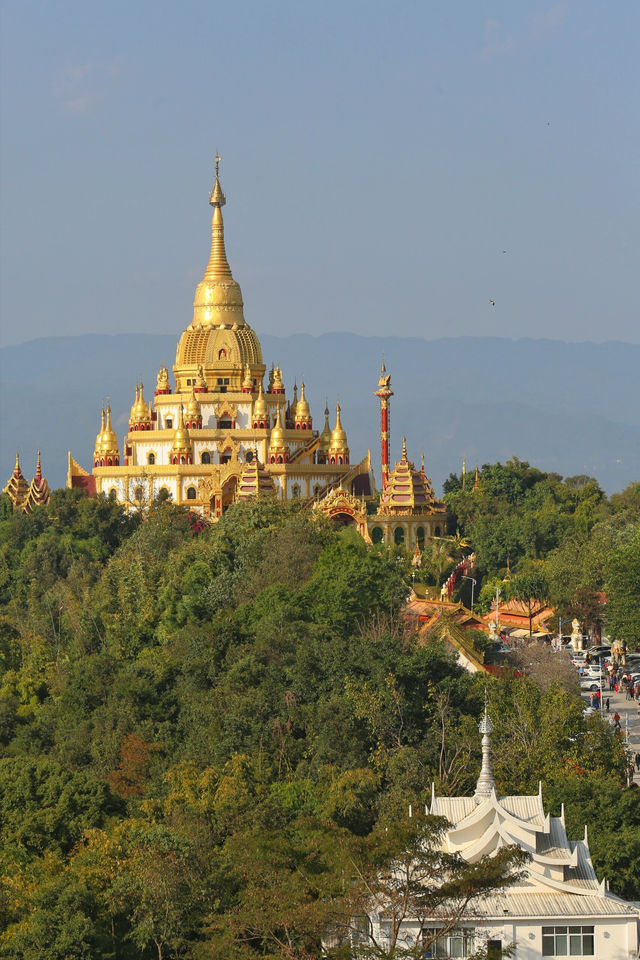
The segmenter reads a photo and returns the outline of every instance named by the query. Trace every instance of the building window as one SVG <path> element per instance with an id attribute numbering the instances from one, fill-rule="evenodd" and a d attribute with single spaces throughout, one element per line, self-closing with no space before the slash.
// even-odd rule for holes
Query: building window
<path id="1" fill-rule="evenodd" d="M 542 926 L 542 953 L 544 957 L 576 956 L 580 957 L 587 956 L 594 956 L 594 926 Z"/>
<path id="2" fill-rule="evenodd" d="M 399 526 L 394 529 L 394 541 L 396 545 L 404 544 L 405 538 L 405 530 Z"/>
<path id="3" fill-rule="evenodd" d="M 371 539 L 374 544 L 383 543 L 384 533 L 382 527 L 374 527 L 371 531 Z"/>
<path id="4" fill-rule="evenodd" d="M 148 453 L 147 462 L 150 466 L 155 464 L 155 454 L 152 452 Z"/>
<path id="5" fill-rule="evenodd" d="M 228 419 L 219 420 L 217 425 L 217 429 L 229 430 L 232 429 L 232 421 Z"/>
<path id="6" fill-rule="evenodd" d="M 292 497 L 295 498 L 299 498 L 300 496 L 300 486 L 297 484 L 295 484 L 292 489 Z"/>
<path id="7" fill-rule="evenodd" d="M 435 529 L 434 534 L 436 538 L 441 536 L 441 528 L 438 526 L 436 526 Z"/>
<path id="8" fill-rule="evenodd" d="M 109 489 L 108 498 L 111 501 L 116 501 L 117 499 L 117 490 L 114 488 Z"/>
<path id="9" fill-rule="evenodd" d="M 172 429 L 172 418 L 168 416 L 165 420 L 165 428 L 168 429 Z"/>
<path id="10" fill-rule="evenodd" d="M 455 929 L 440 935 L 437 928 L 422 930 L 424 949 L 423 957 L 428 958 L 437 958 L 437 960 L 450 960 L 450 958 L 469 958 L 475 953 L 475 937 L 472 929 Z"/>
<path id="11" fill-rule="evenodd" d="M 423 526 L 418 526 L 416 530 L 416 537 L 417 543 L 420 549 L 424 548 L 425 538 L 425 532 Z"/>
<path id="12" fill-rule="evenodd" d="M 232 452 L 226 449 L 220 457 L 220 464 L 224 464 L 229 462 L 232 458 Z"/>
<path id="13" fill-rule="evenodd" d="M 320 485 L 316 484 L 313 488 L 313 495 L 316 497 L 320 495 L 322 489 Z"/>
<path id="14" fill-rule="evenodd" d="M 134 498 L 136 502 L 142 502 L 144 498 L 144 494 L 142 486 L 136 486 L 134 492 Z"/>
<path id="15" fill-rule="evenodd" d="M 250 463 L 253 461 L 253 451 L 249 450 L 248 450 L 245 455 L 245 462 Z"/>
<path id="16" fill-rule="evenodd" d="M 211 464 L 211 456 L 210 452 L 206 451 L 201 454 L 201 463 L 207 465 Z"/>
<path id="17" fill-rule="evenodd" d="M 195 500 L 196 498 L 196 490 L 194 487 L 191 487 L 187 488 L 187 499 L 191 500 Z"/>

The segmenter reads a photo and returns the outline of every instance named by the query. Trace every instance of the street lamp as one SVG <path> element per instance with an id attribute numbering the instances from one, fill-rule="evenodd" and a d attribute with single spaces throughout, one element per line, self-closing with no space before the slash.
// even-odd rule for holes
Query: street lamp
<path id="1" fill-rule="evenodd" d="M 474 599 L 474 590 L 477 583 L 476 579 L 465 575 L 463 575 L 461 579 L 466 579 L 471 581 L 472 585 L 471 592 L 471 610 L 473 613 Z"/>

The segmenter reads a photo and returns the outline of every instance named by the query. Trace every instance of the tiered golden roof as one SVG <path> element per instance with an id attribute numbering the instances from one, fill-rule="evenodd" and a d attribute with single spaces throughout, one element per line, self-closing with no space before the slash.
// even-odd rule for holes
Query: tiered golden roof
<path id="1" fill-rule="evenodd" d="M 31 481 L 23 507 L 25 512 L 30 512 L 34 507 L 49 504 L 50 492 L 46 478 L 42 475 L 40 450 L 38 450 L 36 472 L 35 476 Z"/>
<path id="2" fill-rule="evenodd" d="M 423 471 L 417 470 L 412 462 L 407 459 L 406 438 L 403 437 L 401 458 L 389 476 L 388 483 L 380 504 L 380 513 L 391 513 L 402 514 L 423 510 L 427 512 L 436 501 L 428 479 Z"/>
<path id="3" fill-rule="evenodd" d="M 185 426 L 184 419 L 184 413 L 182 404 L 180 404 L 178 414 L 178 423 L 174 431 L 171 453 L 172 456 L 181 456 L 179 455 L 191 456 L 192 450 L 192 443 L 189 431 Z"/>
<path id="4" fill-rule="evenodd" d="M 16 458 L 13 472 L 2 492 L 8 495 L 13 505 L 14 510 L 22 509 L 29 490 L 27 482 L 22 473 L 19 460 L 19 455 L 16 451 Z"/>
<path id="5" fill-rule="evenodd" d="M 252 500 L 275 495 L 275 488 L 272 477 L 259 461 L 255 451 L 252 460 L 245 463 L 238 485 L 237 499 L 243 501 Z"/>

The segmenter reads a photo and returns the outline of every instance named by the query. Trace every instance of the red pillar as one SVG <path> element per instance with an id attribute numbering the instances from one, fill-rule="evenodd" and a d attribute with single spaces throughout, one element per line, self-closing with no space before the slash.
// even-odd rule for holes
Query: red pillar
<path id="1" fill-rule="evenodd" d="M 386 368 L 383 361 L 377 390 L 375 394 L 380 400 L 381 428 L 380 426 L 381 449 L 382 479 L 383 492 L 385 490 L 388 482 L 389 468 L 389 401 L 393 393 L 390 387 L 390 375 L 386 373 Z"/>

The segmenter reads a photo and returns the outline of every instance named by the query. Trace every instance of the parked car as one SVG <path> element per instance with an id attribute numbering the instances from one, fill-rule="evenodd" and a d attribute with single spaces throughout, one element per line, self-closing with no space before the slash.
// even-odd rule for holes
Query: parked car
<path id="1" fill-rule="evenodd" d="M 600 689 L 600 681 L 593 678 L 588 678 L 581 681 L 580 686 L 581 690 L 590 691 L 596 691 Z"/>

